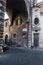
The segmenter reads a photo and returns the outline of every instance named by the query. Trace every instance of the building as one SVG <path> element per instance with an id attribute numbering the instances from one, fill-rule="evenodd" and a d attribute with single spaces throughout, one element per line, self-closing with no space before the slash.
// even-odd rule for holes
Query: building
<path id="1" fill-rule="evenodd" d="M 35 5 L 32 9 L 32 44 L 34 44 L 40 47 L 43 47 L 43 2 L 38 3 L 36 6 Z"/>
<path id="2" fill-rule="evenodd" d="M 18 45 L 18 44 L 22 46 L 26 46 L 27 44 L 27 26 L 25 18 L 23 16 L 19 15 L 20 16 L 17 16 L 14 20 L 12 25 L 10 25 L 10 20 L 8 19 L 7 18 L 4 22 L 4 41 L 7 45 L 8 43 L 8 42 L 12 41 L 11 44 L 12 45 Z"/>
<path id="3" fill-rule="evenodd" d="M 13 45 L 17 44 L 18 46 L 18 44 L 22 46 L 28 47 L 32 47 L 30 46 L 34 44 L 36 47 L 43 47 L 43 2 L 37 3 L 35 2 L 36 0 L 32 2 L 31 0 L 29 1 L 30 0 L 26 0 L 25 3 L 27 3 L 24 5 L 22 6 L 22 3 L 21 6 L 21 7 L 24 7 L 23 8 L 23 11 L 22 8 L 20 9 L 20 7 L 17 6 L 16 8 L 16 6 L 17 4 L 11 6 L 15 6 L 16 11 L 14 10 L 12 10 L 12 7 L 10 12 L 10 7 L 8 3 L 7 4 L 7 12 L 9 16 L 9 19 L 6 19 L 4 22 L 4 42 L 8 42 L 6 44 L 10 41 L 9 40 L 11 41 L 11 45 Z M 20 2 L 19 0 L 18 5 L 20 5 L 19 2 Z M 9 1 L 11 0 L 7 1 L 8 2 L 12 3 Z M 24 1 L 21 2 L 24 4 L 24 2 Z M 26 8 L 24 9 L 25 6 L 26 5 Z M 16 0 L 15 3 L 17 2 Z M 29 3 L 30 3 L 30 4 L 29 5 Z M 12 15 L 12 13 L 13 13 L 13 14 Z M 18 15 L 18 13 L 19 13 L 19 14 Z"/>
<path id="4" fill-rule="evenodd" d="M 6 11 L 9 17 L 9 19 L 7 19 L 4 21 L 4 36 L 3 36 L 4 42 L 9 42 L 9 40 L 11 40 L 12 44 L 19 44 L 19 45 L 24 46 L 26 47 L 27 46 L 27 37 L 29 36 L 27 35 L 27 26 L 28 26 L 28 24 L 27 23 L 29 22 L 29 16 L 28 15 L 31 15 L 29 14 L 29 7 L 30 7 L 29 0 L 25 0 L 25 1 L 24 0 L 21 0 L 21 1 L 20 0 L 13 0 L 13 1 L 9 0 L 6 1 Z M 10 19 L 10 25 L 7 25 L 7 23 L 9 20 Z M 10 5 L 7 3 L 10 2 Z M 11 3 L 14 3 L 11 5 Z M 29 26 L 31 26 L 30 24 Z M 31 40 L 30 40 L 31 43 Z M 17 6 L 17 5 L 19 5 Z M 28 22 L 27 21 L 28 20 Z M 8 39 L 6 40 L 6 39 Z M 21 3 L 21 4 L 20 3 Z M 14 8 L 13 8 L 14 7 Z M 6 22 L 7 21 L 7 22 Z M 6 25 L 7 25 L 7 26 Z M 31 28 L 31 27 L 30 27 Z M 30 30 L 30 29 L 29 30 Z M 28 41 L 29 42 L 29 41 Z"/>
<path id="5" fill-rule="evenodd" d="M 13 3 L 13 1 L 10 1 L 11 0 L 7 1 L 7 4 L 6 5 L 7 5 L 7 12 L 9 16 L 9 19 L 7 19 L 4 21 L 4 41 L 7 44 L 9 42 L 10 39 L 12 43 L 11 44 L 15 45 L 15 44 L 20 44 L 21 46 L 25 46 L 25 47 L 31 47 L 32 44 L 36 45 L 36 46 L 42 46 L 41 44 L 42 44 L 42 40 L 40 38 L 42 38 L 42 37 L 40 37 L 40 34 L 43 34 L 41 32 L 42 30 L 40 25 L 41 25 L 40 18 L 41 15 L 40 15 L 40 9 L 43 8 L 41 7 L 42 4 L 38 3 L 37 5 L 35 1 L 32 2 L 31 0 L 30 1 L 29 0 L 25 1 L 26 4 L 24 4 L 24 1 L 22 1 L 23 4 L 21 4 L 21 5 L 19 4 L 20 1 L 19 2 L 18 1 L 15 1 L 15 3 L 18 2 L 18 5 L 20 5 L 19 7 L 18 6 L 16 6 L 16 4 L 11 6 L 15 6 L 15 9 L 14 8 L 10 8 L 10 6 L 9 6 L 8 2 L 10 2 L 11 3 L 12 2 Z M 22 11 L 22 8 L 25 8 L 25 9 L 23 9 L 23 11 Z M 22 7 L 20 8 L 20 6 L 22 6 Z M 14 9 L 13 11 L 12 9 Z M 27 5 L 25 6 L 25 5 Z M 11 11 L 10 10 L 11 9 Z M 15 10 L 16 9 L 16 11 Z M 9 23 L 9 22 L 11 22 Z M 29 3 L 30 3 L 30 4 Z M 23 6 L 22 6 L 23 5 Z M 32 7 L 32 8 L 31 8 Z M 6 42 L 7 42 L 7 43 Z"/>
<path id="6" fill-rule="evenodd" d="M 3 35 L 4 43 L 6 43 L 7 44 L 9 40 L 10 31 L 9 30 L 9 26 L 10 22 L 9 19 L 5 19 L 4 22 L 4 37 Z"/>

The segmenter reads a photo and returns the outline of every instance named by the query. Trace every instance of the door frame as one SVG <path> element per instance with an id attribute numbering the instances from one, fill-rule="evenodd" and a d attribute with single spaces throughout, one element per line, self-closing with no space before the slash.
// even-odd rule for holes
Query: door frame
<path id="1" fill-rule="evenodd" d="M 39 46 L 39 37 L 39 33 L 34 33 L 34 44 L 35 46 Z M 38 37 L 37 37 L 35 39 L 35 34 L 37 36 L 38 35 Z M 37 39 L 38 38 L 38 42 L 37 40 L 36 42 Z"/>

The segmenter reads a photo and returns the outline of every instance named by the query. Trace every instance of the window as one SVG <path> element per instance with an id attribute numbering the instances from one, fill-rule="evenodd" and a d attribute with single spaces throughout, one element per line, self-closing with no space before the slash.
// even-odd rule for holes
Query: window
<path id="1" fill-rule="evenodd" d="M 43 12 L 41 12 L 40 13 L 43 17 Z"/>
<path id="2" fill-rule="evenodd" d="M 5 24 L 5 27 L 7 27 L 7 21 Z"/>
<path id="3" fill-rule="evenodd" d="M 38 9 L 34 10 L 37 11 L 38 11 Z"/>
<path id="4" fill-rule="evenodd" d="M 22 23 L 22 18 L 20 21 L 20 26 Z"/>
<path id="5" fill-rule="evenodd" d="M 26 32 L 23 32 L 22 34 L 23 38 L 27 39 L 26 38 Z"/>
<path id="6" fill-rule="evenodd" d="M 16 38 L 16 34 L 13 34 L 13 37 Z"/>
<path id="7" fill-rule="evenodd" d="M 15 25 L 21 25 L 23 20 L 22 19 L 18 20 L 18 18 L 15 23 Z"/>
<path id="8" fill-rule="evenodd" d="M 23 33 L 23 35 L 26 35 L 26 33 Z"/>
<path id="9" fill-rule="evenodd" d="M 15 24 L 18 25 L 18 20 L 16 20 Z"/>
<path id="10" fill-rule="evenodd" d="M 39 19 L 37 17 L 34 19 L 34 23 L 37 25 L 39 23 Z"/>

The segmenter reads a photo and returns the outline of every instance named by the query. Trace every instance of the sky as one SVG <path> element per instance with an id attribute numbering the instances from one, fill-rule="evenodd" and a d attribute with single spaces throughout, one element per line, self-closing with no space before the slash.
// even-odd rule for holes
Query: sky
<path id="1" fill-rule="evenodd" d="M 9 18 L 6 12 L 5 13 L 4 19 L 5 19 Z"/>
<path id="2" fill-rule="evenodd" d="M 5 17 L 3 18 L 7 19 L 8 17 L 8 16 L 5 12 Z M 37 0 L 37 3 L 43 1 L 43 0 Z"/>
<path id="3" fill-rule="evenodd" d="M 39 2 L 43 1 L 43 0 L 37 0 L 37 2 Z"/>

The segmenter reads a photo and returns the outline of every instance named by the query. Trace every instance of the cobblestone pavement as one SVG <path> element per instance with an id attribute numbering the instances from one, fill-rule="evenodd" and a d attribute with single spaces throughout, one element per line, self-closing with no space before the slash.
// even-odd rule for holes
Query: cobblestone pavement
<path id="1" fill-rule="evenodd" d="M 36 50 L 32 49 L 20 48 L 10 48 L 9 50 L 2 54 L 0 54 L 0 65 L 43 65 L 43 50 Z"/>

